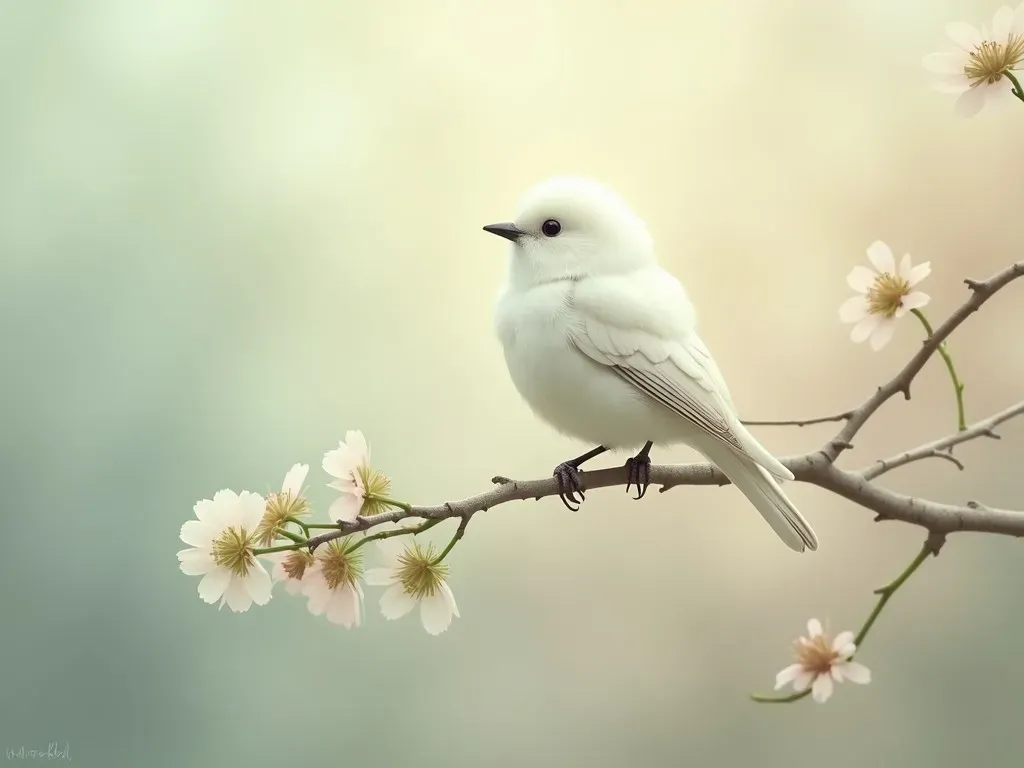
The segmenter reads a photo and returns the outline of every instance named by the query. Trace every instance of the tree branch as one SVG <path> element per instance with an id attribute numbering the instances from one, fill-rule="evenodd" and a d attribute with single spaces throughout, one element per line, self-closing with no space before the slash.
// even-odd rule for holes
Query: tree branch
<path id="1" fill-rule="evenodd" d="M 853 410 L 827 416 L 801 420 L 785 420 L 773 421 L 755 420 L 741 421 L 741 423 L 747 426 L 794 426 L 801 427 L 819 424 L 846 421 L 854 415 Z"/>
<path id="2" fill-rule="evenodd" d="M 823 449 L 830 461 L 835 461 L 842 452 L 852 446 L 852 439 L 874 413 L 897 392 L 903 392 L 906 399 L 910 399 L 910 388 L 913 380 L 942 342 L 972 314 L 978 310 L 991 296 L 1017 278 L 1024 276 L 1024 261 L 1016 262 L 982 283 L 969 279 L 964 281 L 971 291 L 970 297 L 941 325 L 923 342 L 922 347 L 893 379 L 878 389 L 874 395 L 856 409 L 845 425 Z"/>
<path id="3" fill-rule="evenodd" d="M 1024 401 L 956 433 L 902 453 L 858 471 L 843 470 L 833 464 L 840 454 L 853 446 L 850 441 L 877 410 L 898 391 L 909 399 L 911 382 L 943 341 L 988 299 L 1013 280 L 1024 275 L 1024 260 L 1012 265 L 983 282 L 965 280 L 972 295 L 923 342 L 922 347 L 896 375 L 856 409 L 831 416 L 807 420 L 743 422 L 747 424 L 799 426 L 845 420 L 843 428 L 819 451 L 781 459 L 797 480 L 829 490 L 876 513 L 876 520 L 897 520 L 923 527 L 937 537 L 964 530 L 1024 537 L 1024 511 L 996 509 L 972 501 L 960 506 L 906 496 L 871 484 L 872 480 L 891 470 L 925 458 L 942 458 L 962 468 L 962 463 L 947 452 L 953 446 L 981 436 L 995 437 L 993 427 L 1024 412 Z M 558 481 L 553 477 L 522 482 L 499 476 L 491 479 L 498 487 L 468 498 L 433 506 L 407 505 L 350 522 L 337 521 L 337 528 L 308 540 L 307 544 L 312 550 L 326 541 L 413 517 L 430 521 L 461 518 L 460 534 L 474 514 L 512 501 L 542 498 L 559 494 Z M 654 465 L 650 471 L 650 483 L 662 486 L 662 492 L 679 485 L 727 485 L 730 480 L 710 462 L 681 465 Z M 627 469 L 620 467 L 580 473 L 584 490 L 626 485 Z"/>
<path id="4" fill-rule="evenodd" d="M 961 431 L 878 462 L 858 472 L 863 478 L 870 481 L 892 470 L 925 458 L 936 457 L 945 459 L 957 465 L 960 470 L 964 469 L 963 463 L 946 451 L 957 445 L 981 437 L 997 439 L 1000 437 L 992 430 L 999 424 L 1024 413 L 1024 400 L 1000 412 Z"/>

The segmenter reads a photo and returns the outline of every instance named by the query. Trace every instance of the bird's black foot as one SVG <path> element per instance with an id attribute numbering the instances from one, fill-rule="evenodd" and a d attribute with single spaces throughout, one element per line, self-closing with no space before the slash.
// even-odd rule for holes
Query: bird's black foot
<path id="1" fill-rule="evenodd" d="M 636 485 L 638 493 L 635 499 L 640 500 L 646 493 L 650 483 L 650 475 L 651 461 L 648 455 L 652 444 L 649 442 L 635 457 L 631 457 L 625 464 L 627 471 L 627 481 L 626 492 L 629 493 L 631 485 Z"/>
<path id="2" fill-rule="evenodd" d="M 580 505 L 585 499 L 584 492 L 581 481 L 580 469 L 571 462 L 563 462 L 554 469 L 553 476 L 557 478 L 559 489 L 559 497 L 565 506 L 571 511 L 577 511 Z"/>

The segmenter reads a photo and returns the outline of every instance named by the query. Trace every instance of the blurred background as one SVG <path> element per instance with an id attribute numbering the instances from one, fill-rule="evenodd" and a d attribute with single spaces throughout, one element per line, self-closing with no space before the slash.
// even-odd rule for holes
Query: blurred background
<path id="1" fill-rule="evenodd" d="M 496 473 L 530 479 L 582 450 L 535 420 L 511 386 L 491 325 L 491 306 L 506 271 L 506 246 L 479 227 L 512 217 L 520 194 L 552 173 L 580 173 L 608 182 L 648 221 L 664 265 L 685 281 L 702 315 L 702 330 L 746 419 L 800 418 L 843 410 L 861 402 L 918 348 L 922 331 L 909 319 L 882 353 L 852 344 L 836 310 L 850 293 L 844 278 L 876 238 L 931 264 L 929 315 L 938 322 L 966 297 L 963 277 L 983 278 L 1019 258 L 1023 104 L 965 122 L 952 116 L 953 98 L 930 90 L 921 56 L 944 47 L 947 21 L 989 22 L 996 2 L 578 1 L 307 3 L 103 0 L 87 4 L 4 3 L 0 25 L 0 353 L 0 475 L 2 490 L 0 752 L 66 742 L 73 762 L 85 766 L 704 766 L 1008 766 L 1022 764 L 1019 585 L 1024 577 L 1021 544 L 1006 537 L 959 535 L 896 596 L 858 657 L 875 673 L 871 686 L 842 685 L 828 705 L 755 706 L 746 694 L 769 689 L 809 616 L 856 629 L 873 606 L 872 590 L 896 576 L 920 548 L 922 531 L 874 515 L 811 486 L 788 486 L 822 541 L 818 553 L 799 557 L 784 548 L 733 488 L 680 488 L 633 503 L 619 488 L 594 492 L 576 515 L 554 499 L 505 505 L 478 516 L 449 561 L 462 618 L 435 639 L 413 617 L 386 623 L 370 590 L 363 628 L 336 628 L 281 591 L 268 606 L 237 615 L 202 603 L 174 557 L 193 504 L 222 488 L 274 490 L 294 461 L 311 463 L 310 497 L 321 515 L 332 497 L 319 460 L 351 427 L 364 430 L 398 497 L 423 504 L 482 492 Z M 958 331 L 950 346 L 965 381 L 968 419 L 977 420 L 1024 397 L 1024 284 L 1012 285 Z M 968 469 L 924 462 L 885 476 L 884 486 L 940 500 L 1024 508 L 1024 420 L 956 451 Z M 938 358 L 918 376 L 912 401 L 891 400 L 866 427 L 842 465 L 853 468 L 955 430 L 954 393 Z M 756 430 L 776 454 L 807 452 L 833 434 L 830 426 Z M 655 451 L 658 463 L 694 460 L 683 448 Z"/>

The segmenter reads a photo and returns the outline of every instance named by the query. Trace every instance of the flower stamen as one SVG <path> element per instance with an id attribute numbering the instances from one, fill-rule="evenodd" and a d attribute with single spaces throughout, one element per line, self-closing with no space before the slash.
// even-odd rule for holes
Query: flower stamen
<path id="1" fill-rule="evenodd" d="M 964 74 L 973 87 L 983 84 L 992 84 L 1000 81 L 1006 74 L 1024 61 L 1024 35 L 1010 35 L 1005 44 L 992 41 L 981 42 L 968 54 L 969 58 L 964 67 Z"/>
<path id="2" fill-rule="evenodd" d="M 407 594 L 415 598 L 431 597 L 438 591 L 440 582 L 449 574 L 449 567 L 443 563 L 435 563 L 436 555 L 433 544 L 427 544 L 425 549 L 421 547 L 420 542 L 414 541 L 398 558 L 397 576 Z"/>
<path id="3" fill-rule="evenodd" d="M 211 551 L 213 560 L 217 565 L 227 568 L 234 574 L 243 578 L 247 576 L 250 568 L 255 564 L 255 558 L 252 552 L 254 535 L 248 534 L 244 527 L 228 527 L 213 541 Z"/>
<path id="4" fill-rule="evenodd" d="M 349 538 L 331 541 L 318 555 L 321 561 L 321 570 L 325 581 L 329 589 L 333 590 L 339 587 L 356 583 L 363 573 L 362 558 L 362 552 L 351 552 L 353 544 Z"/>
<path id="5" fill-rule="evenodd" d="M 869 313 L 880 315 L 887 318 L 892 318 L 901 307 L 903 298 L 910 292 L 909 282 L 904 278 L 886 272 L 878 275 L 866 295 Z"/>

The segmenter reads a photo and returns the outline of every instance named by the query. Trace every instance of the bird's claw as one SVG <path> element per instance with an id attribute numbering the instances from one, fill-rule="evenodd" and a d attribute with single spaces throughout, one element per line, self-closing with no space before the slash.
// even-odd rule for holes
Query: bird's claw
<path id="1" fill-rule="evenodd" d="M 648 489 L 650 482 L 650 475 L 651 461 L 649 456 L 643 455 L 629 458 L 624 465 L 627 470 L 627 481 L 626 492 L 629 493 L 630 487 L 635 484 L 637 488 L 638 494 L 635 498 L 637 500 L 642 499 Z"/>
<path id="2" fill-rule="evenodd" d="M 563 462 L 554 469 L 553 476 L 558 480 L 559 497 L 565 506 L 571 511 L 577 511 L 580 505 L 585 499 L 584 491 L 581 481 L 581 474 L 579 468 L 568 462 Z"/>

